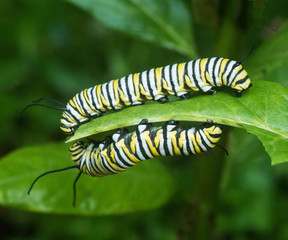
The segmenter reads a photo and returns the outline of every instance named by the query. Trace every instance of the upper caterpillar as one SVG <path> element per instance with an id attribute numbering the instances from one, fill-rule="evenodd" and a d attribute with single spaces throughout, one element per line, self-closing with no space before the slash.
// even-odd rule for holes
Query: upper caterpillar
<path id="1" fill-rule="evenodd" d="M 98 117 L 110 110 L 118 110 L 127 106 L 143 104 L 147 100 L 159 101 L 163 103 L 168 101 L 167 95 L 174 95 L 186 100 L 188 91 L 201 91 L 205 92 L 216 93 L 214 87 L 227 86 L 231 87 L 239 96 L 245 90 L 252 86 L 251 81 L 246 71 L 240 63 L 236 61 L 223 58 L 214 57 L 212 58 L 205 58 L 191 61 L 184 63 L 170 65 L 163 67 L 155 68 L 139 73 L 131 74 L 125 77 L 100 84 L 82 91 L 69 100 L 62 115 L 60 128 L 64 133 L 72 135 L 80 124 L 87 122 L 92 118 Z"/>
<path id="2" fill-rule="evenodd" d="M 246 71 L 240 63 L 249 56 L 253 49 L 252 47 L 247 56 L 238 61 L 230 60 L 226 58 L 212 57 L 214 58 L 205 58 L 194 60 L 184 63 L 168 65 L 164 67 L 155 68 L 139 73 L 131 74 L 125 77 L 107 82 L 84 90 L 77 94 L 65 104 L 49 98 L 44 98 L 62 105 L 64 107 L 55 107 L 38 103 L 41 99 L 27 106 L 22 112 L 26 110 L 29 106 L 38 105 L 63 110 L 60 129 L 67 134 L 72 135 L 80 125 L 92 119 L 100 116 L 104 113 L 111 110 L 118 110 L 129 106 L 142 104 L 147 100 L 153 100 L 163 103 L 168 101 L 167 95 L 174 95 L 184 99 L 188 98 L 188 92 L 193 91 L 201 91 L 205 92 L 216 93 L 215 87 L 227 86 L 235 90 L 237 95 L 240 96 L 242 92 L 252 86 L 251 81 Z"/>

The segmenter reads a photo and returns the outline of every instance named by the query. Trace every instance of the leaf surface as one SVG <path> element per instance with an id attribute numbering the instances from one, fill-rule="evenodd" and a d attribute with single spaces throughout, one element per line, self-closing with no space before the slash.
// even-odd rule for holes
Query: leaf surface
<path id="1" fill-rule="evenodd" d="M 179 100 L 160 105 L 156 103 L 130 107 L 117 112 L 111 113 L 96 119 L 79 127 L 74 136 L 67 141 L 71 141 L 114 129 L 119 128 L 136 125 L 143 119 L 147 118 L 151 122 L 161 122 L 171 120 L 204 122 L 210 119 L 217 123 L 243 128 L 255 135 L 261 140 L 272 160 L 272 164 L 284 162 L 288 161 L 288 89 L 280 84 L 266 81 L 255 81 L 250 89 L 239 98 L 235 97 L 228 93 L 220 92 L 212 96 L 206 95 L 195 96 L 188 100 L 184 101 Z"/>
<path id="2" fill-rule="evenodd" d="M 192 36 L 191 31 L 192 28 L 190 18 L 190 14 L 187 8 L 182 1 L 176 0 L 161 0 L 157 1 L 149 0 L 67 0 L 82 8 L 87 11 L 91 12 L 94 17 L 104 24 L 118 31 L 131 35 L 140 39 L 155 43 L 167 48 L 172 49 L 192 58 L 196 58 L 195 44 L 191 37 Z"/>
<path id="3" fill-rule="evenodd" d="M 152 209 L 162 205 L 169 200 L 175 189 L 174 181 L 163 165 L 158 160 L 153 160 L 141 163 L 120 174 L 112 175 L 99 178 L 95 178 L 82 174 L 77 184 L 77 191 L 76 208 L 72 206 L 73 195 L 72 184 L 78 173 L 78 169 L 73 169 L 65 172 L 55 173 L 45 176 L 37 182 L 29 195 L 26 194 L 33 180 L 41 174 L 47 171 L 63 168 L 74 164 L 70 158 L 67 145 L 60 143 L 48 144 L 21 148 L 11 153 L 2 159 L 0 163 L 0 204 L 37 212 L 68 214 L 98 215 L 120 214 Z"/>

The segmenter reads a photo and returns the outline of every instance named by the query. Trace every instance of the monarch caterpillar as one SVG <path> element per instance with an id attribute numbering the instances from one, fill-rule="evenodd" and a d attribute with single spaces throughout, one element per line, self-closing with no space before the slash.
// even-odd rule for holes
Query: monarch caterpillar
<path id="1" fill-rule="evenodd" d="M 171 120 L 160 127 L 154 127 L 149 123 L 147 119 L 143 119 L 138 125 L 136 130 L 130 133 L 125 128 L 117 130 L 110 138 L 107 138 L 99 144 L 91 140 L 89 144 L 79 141 L 73 144 L 70 148 L 71 156 L 76 165 L 71 167 L 56 170 L 47 172 L 41 175 L 34 180 L 28 192 L 28 195 L 38 179 L 47 174 L 67 170 L 73 168 L 78 168 L 80 172 L 75 180 L 73 185 L 74 193 L 73 206 L 75 202 L 76 183 L 82 173 L 98 177 L 119 173 L 133 166 L 142 161 L 159 156 L 188 155 L 200 153 L 205 151 L 209 151 L 217 145 L 222 133 L 222 126 L 209 122 L 203 124 L 197 127 L 181 128 L 177 121 Z"/>
<path id="2" fill-rule="evenodd" d="M 240 63 L 249 56 L 253 49 L 253 47 L 247 56 L 238 61 L 230 60 L 226 58 L 212 57 L 214 58 L 205 58 L 194 60 L 184 63 L 170 65 L 163 67 L 153 68 L 149 70 L 133 74 L 86 89 L 75 95 L 66 105 L 55 100 L 47 98 L 45 98 L 63 106 L 61 107 L 56 107 L 40 104 L 36 102 L 27 106 L 24 110 L 33 105 L 38 105 L 63 110 L 62 116 L 60 122 L 60 129 L 68 135 L 73 135 L 77 128 L 82 124 L 100 116 L 104 113 L 111 110 L 118 110 L 133 105 L 138 105 L 142 104 L 147 100 L 152 100 L 164 103 L 168 101 L 167 95 L 174 95 L 182 99 L 187 99 L 189 91 L 197 91 L 208 92 L 212 94 L 216 93 L 216 87 L 227 86 L 235 90 L 237 95 L 240 96 L 242 92 L 252 86 L 250 79 L 246 71 Z"/>

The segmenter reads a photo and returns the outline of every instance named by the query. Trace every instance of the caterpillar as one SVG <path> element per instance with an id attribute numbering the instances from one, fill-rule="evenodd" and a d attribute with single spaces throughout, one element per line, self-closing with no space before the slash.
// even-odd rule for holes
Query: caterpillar
<path id="1" fill-rule="evenodd" d="M 63 110 L 62 116 L 60 122 L 60 129 L 65 133 L 69 135 L 73 135 L 77 128 L 81 125 L 93 119 L 101 116 L 106 112 L 113 110 L 119 110 L 129 106 L 143 104 L 147 100 L 152 100 L 164 103 L 168 101 L 167 95 L 174 95 L 184 100 L 188 98 L 191 91 L 200 91 L 215 94 L 218 87 L 227 86 L 231 88 L 235 91 L 237 96 L 241 96 L 241 93 L 252 86 L 251 81 L 246 71 L 240 63 L 249 56 L 253 49 L 253 47 L 247 55 L 239 61 L 230 60 L 226 58 L 212 57 L 214 58 L 205 58 L 194 60 L 184 63 L 168 65 L 169 66 L 155 68 L 139 73 L 131 74 L 125 77 L 107 82 L 84 90 L 77 94 L 65 104 L 49 98 L 44 98 L 62 105 L 61 107 L 50 106 L 37 103 L 41 99 L 27 106 L 24 110 L 33 105 L 38 105 Z"/>
<path id="2" fill-rule="evenodd" d="M 82 91 L 69 100 L 62 115 L 60 129 L 68 135 L 73 135 L 79 125 L 89 121 L 93 118 L 96 118 L 111 110 L 118 110 L 129 106 L 142 104 L 147 100 L 152 100 L 164 103 L 168 101 L 167 95 L 173 95 L 177 96 L 181 99 L 187 99 L 189 91 L 197 91 L 210 92 L 212 95 L 216 93 L 215 87 L 226 86 L 231 87 L 239 95 L 245 90 L 252 86 L 250 79 L 246 71 L 239 62 L 223 58 L 208 58 L 200 59 L 184 63 L 170 65 L 163 67 L 155 68 L 139 73 L 131 74 L 125 77 L 100 84 Z"/>
<path id="3" fill-rule="evenodd" d="M 171 120 L 167 122 L 161 127 L 154 127 L 149 123 L 147 119 L 143 119 L 139 124 L 134 132 L 129 132 L 124 128 L 117 130 L 111 137 L 107 138 L 99 144 L 90 139 L 88 144 L 81 141 L 76 142 L 70 146 L 71 159 L 75 162 L 74 166 L 47 172 L 41 175 L 34 180 L 27 194 L 29 194 L 37 180 L 47 174 L 67 170 L 73 168 L 79 169 L 79 173 L 73 184 L 74 196 L 73 205 L 75 205 L 76 187 L 76 183 L 82 173 L 95 177 L 100 177 L 119 173 L 137 164 L 142 161 L 160 156 L 187 155 L 195 154 L 208 151 L 215 147 L 220 139 L 222 132 L 222 126 L 211 122 L 207 122 L 197 127 L 181 128 L 178 122 Z"/>

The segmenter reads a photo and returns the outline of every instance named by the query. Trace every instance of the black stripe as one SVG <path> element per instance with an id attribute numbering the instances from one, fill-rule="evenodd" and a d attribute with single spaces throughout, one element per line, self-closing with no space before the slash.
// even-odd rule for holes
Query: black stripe
<path id="1" fill-rule="evenodd" d="M 142 71 L 139 75 L 139 91 L 141 100 L 143 100 L 143 101 L 148 99 L 145 94 L 144 96 L 141 91 L 140 85 L 142 85 L 142 87 L 146 94 L 147 93 L 148 94 L 145 89 L 144 85 L 143 84 L 143 80 L 142 76 L 143 72 Z"/>
<path id="2" fill-rule="evenodd" d="M 151 86 L 150 81 L 155 81 L 155 79 L 150 79 L 150 71 L 153 71 L 153 69 L 149 69 L 151 70 L 146 71 L 146 77 L 148 89 L 149 89 L 150 95 L 153 99 L 154 101 L 155 99 L 152 87 Z"/>
<path id="3" fill-rule="evenodd" d="M 174 93 L 175 96 L 177 92 L 176 93 L 175 85 L 173 79 L 173 65 L 169 65 L 169 71 L 170 79 L 172 90 Z M 177 68 L 178 65 L 176 65 L 176 75 L 175 73 L 176 77 L 176 82 L 177 80 L 177 75 L 178 77 Z"/>
<path id="4" fill-rule="evenodd" d="M 91 93 L 93 105 L 95 106 L 95 109 L 101 113 L 101 115 L 105 112 L 103 111 L 99 108 L 97 106 L 97 102 L 99 106 L 100 105 L 102 104 L 100 103 L 98 103 L 97 92 L 97 87 L 99 85 L 96 85 L 96 86 L 91 88 Z M 101 92 L 101 88 L 100 86 L 100 90 Z"/>
<path id="5" fill-rule="evenodd" d="M 204 73 L 204 77 L 209 84 L 212 85 L 212 81 L 211 83 L 210 81 L 207 77 L 206 79 L 206 74 L 207 72 L 210 77 L 211 77 L 208 70 L 211 60 L 211 58 L 208 58 L 208 60 L 206 62 Z"/>
<path id="6" fill-rule="evenodd" d="M 80 110 L 79 112 L 82 116 L 87 117 L 88 114 L 89 116 L 88 112 L 84 107 L 83 101 L 86 101 L 84 100 L 86 99 L 82 99 L 81 95 L 83 95 L 83 91 L 79 92 L 81 93 L 76 94 L 76 99 L 78 106 L 84 113 L 84 115 L 80 113 Z M 84 98 L 84 96 L 82 97 Z"/>
<path id="7" fill-rule="evenodd" d="M 183 75 L 184 82 L 184 86 L 185 90 L 186 90 L 190 89 L 187 84 L 186 81 L 186 76 L 190 79 L 189 75 L 188 74 L 188 62 L 186 62 L 184 68 L 184 74 L 183 72 L 184 76 Z"/>
<path id="8" fill-rule="evenodd" d="M 236 82 L 236 86 L 237 84 L 241 84 L 245 82 L 246 80 L 247 82 L 248 77 L 249 79 L 248 75 L 242 79 L 241 79 Z"/>
<path id="9" fill-rule="evenodd" d="M 70 110 L 65 110 L 67 111 L 63 111 L 68 115 L 73 119 L 74 119 L 74 122 L 72 122 L 68 119 L 62 115 L 62 119 L 68 120 L 66 121 L 70 123 L 78 122 L 76 123 L 80 124 L 80 122 L 78 118 L 74 115 L 73 114 Z M 79 111 L 73 107 L 70 103 L 68 103 L 71 108 L 72 108 L 77 112 Z M 83 115 L 81 114 L 80 114 L 81 116 Z"/>
<path id="10" fill-rule="evenodd" d="M 214 85 L 217 86 L 217 82 L 216 79 L 217 79 L 215 74 L 216 66 L 218 62 L 220 59 L 221 58 L 217 57 L 214 62 L 212 69 L 212 77 Z"/>
<path id="11" fill-rule="evenodd" d="M 111 81 L 109 82 L 108 82 L 106 86 L 106 90 L 108 98 L 108 103 L 109 101 L 110 106 L 114 111 L 115 109 L 113 102 L 112 95 L 111 93 L 110 95 L 109 86 L 109 85 Z M 113 83 L 112 85 L 112 92 L 113 90 Z"/>
<path id="12" fill-rule="evenodd" d="M 117 143 L 113 143 L 113 147 L 115 154 L 115 158 L 116 162 L 120 162 L 124 164 L 123 165 L 127 166 L 125 167 L 128 168 L 133 166 L 133 164 L 126 162 L 122 157 L 119 150 L 116 146 Z M 126 155 L 125 152 L 124 154 Z"/>
<path id="13" fill-rule="evenodd" d="M 160 78 L 161 84 L 161 89 L 163 93 L 164 94 L 168 94 L 168 93 L 167 89 L 164 89 L 164 86 L 162 82 L 163 82 L 162 78 L 163 80 L 164 78 L 164 82 L 165 80 L 168 87 L 167 81 L 165 77 L 165 67 L 162 67 L 161 71 L 161 80 Z"/>
<path id="14" fill-rule="evenodd" d="M 231 61 L 232 60 L 229 60 L 227 61 L 222 73 L 221 80 L 223 86 L 224 84 L 223 79 L 223 75 L 224 76 L 226 71 L 227 71 L 228 66 Z"/>
<path id="15" fill-rule="evenodd" d="M 232 73 L 236 66 L 237 67 L 238 66 L 237 63 L 233 65 L 229 73 L 227 74 L 226 79 L 226 86 L 229 86 L 229 79 Z M 233 81 L 234 80 L 230 81 L 233 82 Z"/>
<path id="16" fill-rule="evenodd" d="M 176 142 L 177 146 L 181 153 L 182 154 L 184 154 L 183 147 L 180 147 L 180 138 L 182 130 L 178 125 L 176 132 L 177 131 L 175 138 L 176 136 Z"/>
<path id="17" fill-rule="evenodd" d="M 96 148 L 94 145 L 93 148 L 90 153 L 89 160 L 88 160 L 90 164 L 90 165 L 92 168 L 97 174 L 104 175 L 102 171 L 100 169 L 97 163 L 96 158 L 97 157 L 96 154 Z M 87 165 L 86 168 L 87 170 Z M 93 164 L 94 163 L 96 164 Z"/>
<path id="18" fill-rule="evenodd" d="M 170 154 L 170 152 L 168 146 L 167 132 L 168 132 L 167 126 L 166 124 L 163 128 L 163 144 L 165 155 L 165 156 L 169 156 Z"/>
<path id="19" fill-rule="evenodd" d="M 231 82 L 230 85 L 234 82 L 235 78 L 236 80 L 239 74 L 240 75 L 244 70 L 243 66 L 242 69 L 241 69 L 236 73 L 234 78 Z M 246 77 L 248 78 L 248 74 Z M 237 83 L 239 81 L 238 79 Z M 244 76 L 244 78 L 245 78 L 245 77 Z"/>
<path id="20" fill-rule="evenodd" d="M 199 90 L 201 90 L 200 85 L 199 85 L 195 71 L 195 65 L 197 60 L 193 60 L 195 61 L 192 61 L 192 69 L 193 77 L 192 81 L 193 79 L 196 86 Z M 200 79 L 201 81 L 201 71 L 199 77 Z M 199 59 L 199 66 L 201 62 L 200 61 Z"/>
<path id="21" fill-rule="evenodd" d="M 141 152 L 141 153 L 145 159 L 150 159 L 150 158 L 147 154 L 144 148 L 143 147 L 143 142 L 141 138 L 141 134 L 137 128 L 136 133 L 136 135 L 139 142 L 138 145 L 139 143 L 139 148 Z M 137 148 L 136 149 L 137 151 Z"/>
<path id="22" fill-rule="evenodd" d="M 202 143 L 206 148 L 207 149 L 211 149 L 211 148 L 207 143 L 203 137 L 202 134 L 198 133 L 200 134 L 201 141 L 202 139 Z M 202 153 L 204 150 L 203 148 L 203 150 Z M 204 132 L 203 133 L 204 135 Z"/>
<path id="23" fill-rule="evenodd" d="M 197 138 L 194 139 L 197 141 L 195 141 L 197 145 L 200 150 L 200 152 L 204 152 L 205 150 L 201 147 L 201 143 L 205 142 L 200 132 L 201 130 L 200 129 L 196 132 L 195 133 L 195 137 L 197 133 L 200 135 L 201 140 L 200 144 L 197 140 Z"/>
<path id="24" fill-rule="evenodd" d="M 87 94 L 89 100 L 90 100 L 91 105 L 94 107 L 96 113 L 96 111 L 99 111 L 96 105 L 94 97 L 93 90 L 94 87 L 92 87 L 87 90 Z M 91 96 L 90 99 L 89 98 L 89 96 L 90 95 Z M 88 94 L 89 91 L 89 93 L 90 94 L 88 96 Z"/>
<path id="25" fill-rule="evenodd" d="M 104 87 L 103 84 L 100 84 L 100 94 L 99 98 L 100 100 L 100 104 L 98 105 L 102 105 L 103 109 L 104 107 L 104 111 L 102 109 L 102 112 L 105 112 L 109 111 L 109 109 L 107 107 L 103 102 L 101 96 L 106 100 L 105 95 L 104 97 L 103 91 Z"/>
<path id="26" fill-rule="evenodd" d="M 196 152 L 194 146 L 193 141 L 189 138 L 188 129 L 183 130 L 185 131 L 186 142 L 186 146 L 187 152 L 190 154 L 188 155 L 194 154 L 193 151 L 194 150 L 194 152 Z M 194 149 L 192 149 L 191 150 L 190 146 L 189 142 L 191 142 L 191 144 Z"/>

